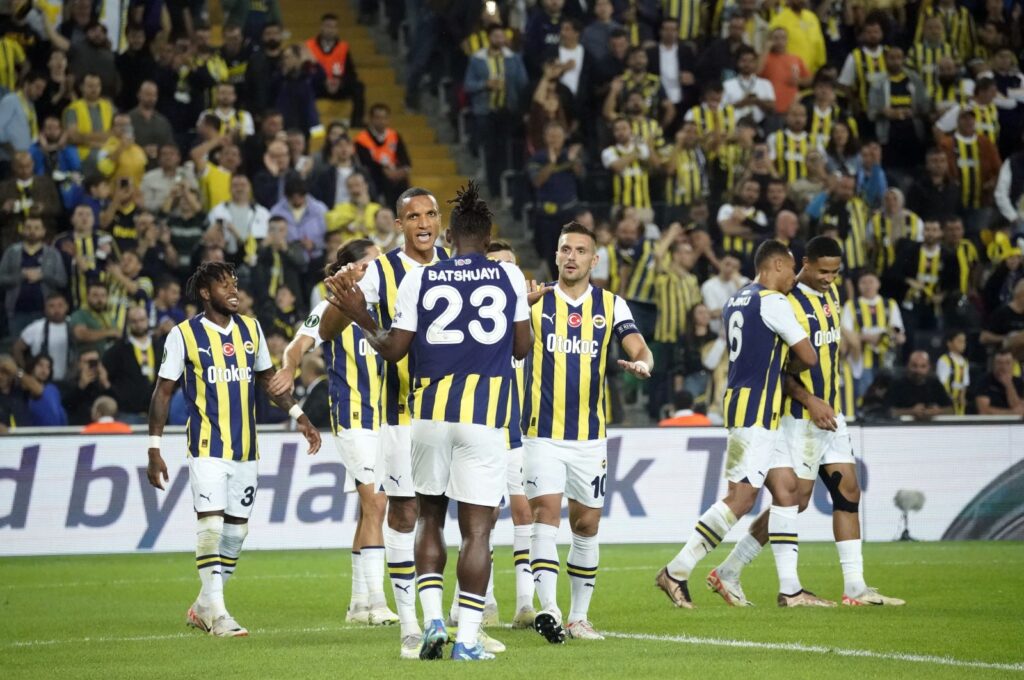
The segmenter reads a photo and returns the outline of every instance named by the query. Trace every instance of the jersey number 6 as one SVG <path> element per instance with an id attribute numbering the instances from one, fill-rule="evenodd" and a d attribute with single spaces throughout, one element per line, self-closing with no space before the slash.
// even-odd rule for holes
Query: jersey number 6
<path id="1" fill-rule="evenodd" d="M 736 360 L 740 353 L 742 348 L 742 329 L 744 321 L 743 315 L 739 313 L 735 313 L 729 318 L 728 327 L 729 360 L 732 362 Z"/>
<path id="2" fill-rule="evenodd" d="M 505 337 L 508 323 L 504 313 L 507 303 L 507 297 L 499 287 L 486 285 L 473 290 L 469 297 L 469 304 L 475 308 L 479 318 L 491 322 L 492 328 L 488 331 L 480 320 L 474 319 L 468 323 L 468 332 L 476 342 L 485 345 L 495 344 Z M 434 309 L 442 299 L 447 305 L 425 332 L 427 342 L 438 345 L 461 344 L 464 339 L 464 333 L 460 330 L 447 328 L 459 317 L 464 305 L 463 298 L 458 290 L 453 286 L 441 285 L 427 291 L 422 300 L 423 308 L 429 311 Z"/>

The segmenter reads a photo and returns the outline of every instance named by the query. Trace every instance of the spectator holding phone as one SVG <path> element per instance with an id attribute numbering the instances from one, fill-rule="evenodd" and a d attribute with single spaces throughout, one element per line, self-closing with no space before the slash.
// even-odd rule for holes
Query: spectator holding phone
<path id="1" fill-rule="evenodd" d="M 62 395 L 62 402 L 68 416 L 69 425 L 85 425 L 91 421 L 91 407 L 96 399 L 109 393 L 111 386 L 106 369 L 101 363 L 99 352 L 92 348 L 80 353 L 72 376 L 65 386 Z"/>

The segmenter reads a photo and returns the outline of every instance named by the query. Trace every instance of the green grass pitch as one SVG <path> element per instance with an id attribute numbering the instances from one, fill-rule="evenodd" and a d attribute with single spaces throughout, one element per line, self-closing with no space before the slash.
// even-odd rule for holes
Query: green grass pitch
<path id="1" fill-rule="evenodd" d="M 726 553 L 726 545 L 701 564 L 691 587 L 697 610 L 676 610 L 652 584 L 657 569 L 674 554 L 676 546 L 642 545 L 604 546 L 591 615 L 597 629 L 616 635 L 602 642 L 550 645 L 533 632 L 494 628 L 490 632 L 508 645 L 508 652 L 483 665 L 399 660 L 397 628 L 354 627 L 344 623 L 350 580 L 347 551 L 245 552 L 226 594 L 231 612 L 252 631 L 249 639 L 215 639 L 184 627 L 184 614 L 199 588 L 191 554 L 8 558 L 0 560 L 0 678 L 321 678 L 476 677 L 492 679 L 568 677 L 591 678 L 787 678 L 1024 678 L 1024 543 L 969 543 L 871 544 L 865 547 L 867 581 L 884 592 L 908 599 L 905 608 L 778 609 L 774 604 L 776 580 L 771 554 L 763 554 L 745 573 L 744 586 L 756 609 L 731 609 L 703 587 L 703 577 Z M 801 576 L 806 587 L 832 599 L 841 596 L 841 575 L 832 544 L 805 544 L 801 551 Z M 496 589 L 503 621 L 513 615 L 514 585 L 509 548 L 496 549 Z M 564 572 L 560 582 L 560 604 L 568 607 L 568 585 Z M 449 561 L 445 603 L 450 602 L 454 560 Z"/>

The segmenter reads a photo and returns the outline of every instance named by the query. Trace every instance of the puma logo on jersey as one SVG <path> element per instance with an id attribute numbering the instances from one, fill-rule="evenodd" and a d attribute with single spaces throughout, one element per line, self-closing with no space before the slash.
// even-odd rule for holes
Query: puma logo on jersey
<path id="1" fill-rule="evenodd" d="M 555 322 L 555 315 L 553 314 L 547 315 L 549 314 L 543 314 L 542 312 L 541 317 L 542 319 L 550 321 L 553 325 Z"/>
<path id="2" fill-rule="evenodd" d="M 206 348 L 198 347 L 196 352 L 199 352 L 207 354 L 207 355 L 212 357 L 212 354 L 210 348 Z"/>
<path id="3" fill-rule="evenodd" d="M 389 480 L 391 480 L 396 486 L 400 486 L 400 483 L 401 475 L 397 478 L 391 475 L 388 475 Z"/>
<path id="4" fill-rule="evenodd" d="M 409 584 L 404 586 L 399 584 L 393 584 L 395 589 L 400 590 L 407 594 L 411 593 L 410 592 L 409 590 L 410 588 Z"/>
<path id="5" fill-rule="evenodd" d="M 210 496 L 208 495 L 202 494 L 198 494 L 199 497 L 204 499 L 208 502 L 212 502 Z"/>
<path id="6" fill-rule="evenodd" d="M 535 487 L 537 487 L 537 481 L 540 477 L 537 477 L 532 480 L 526 480 L 526 485 L 531 485 Z"/>
<path id="7" fill-rule="evenodd" d="M 363 466 L 362 470 L 365 471 L 374 472 L 376 468 Z"/>

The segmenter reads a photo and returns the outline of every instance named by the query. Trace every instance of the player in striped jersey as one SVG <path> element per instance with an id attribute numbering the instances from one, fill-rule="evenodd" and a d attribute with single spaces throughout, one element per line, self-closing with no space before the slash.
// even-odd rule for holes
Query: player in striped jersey
<path id="1" fill-rule="evenodd" d="M 387 499 L 380 489 L 380 480 L 377 474 L 380 382 L 380 365 L 376 353 L 369 345 L 359 327 L 351 324 L 339 333 L 336 327 L 341 315 L 324 299 L 315 306 L 284 352 L 283 362 L 270 384 L 271 393 L 278 396 L 292 393 L 296 371 L 305 353 L 317 347 L 322 347 L 327 370 L 331 424 L 337 450 L 346 470 L 345 492 L 358 492 L 360 512 L 352 544 L 352 594 L 345 621 L 375 625 L 388 625 L 398 622 L 398 617 L 388 609 L 383 589 L 385 562 L 382 528 Z M 370 262 L 380 253 L 369 239 L 352 239 L 341 246 L 323 272 L 329 277 L 346 264 Z"/>
<path id="2" fill-rule="evenodd" d="M 796 474 L 800 513 L 809 505 L 816 477 L 820 476 L 832 498 L 834 534 L 844 577 L 843 605 L 902 605 L 905 601 L 884 596 L 864 583 L 858 508 L 860 492 L 851 442 L 840 405 L 841 391 L 841 351 L 840 292 L 835 282 L 842 266 L 842 249 L 838 241 L 826 236 L 818 236 L 809 241 L 797 284 L 788 297 L 799 324 L 811 339 L 818 362 L 805 370 L 795 371 L 790 367 L 784 379 L 784 401 L 780 440 L 771 464 L 772 469 L 792 470 Z M 724 562 L 709 574 L 707 584 L 732 606 L 749 606 L 740 584 L 741 569 L 759 554 L 761 547 L 770 541 L 778 562 L 777 534 L 771 530 L 770 511 L 765 511 L 755 521 Z M 780 593 L 779 606 L 807 605 L 834 606 L 832 602 L 815 598 L 802 602 Z"/>
<path id="3" fill-rule="evenodd" d="M 878 275 L 869 271 L 860 276 L 856 283 L 858 296 L 846 300 L 842 317 L 844 330 L 855 334 L 861 347 L 860 356 L 851 358 L 851 366 L 856 385 L 856 398 L 860 399 L 873 382 L 876 374 L 892 364 L 897 349 L 906 341 L 902 316 L 898 303 L 892 299 L 879 295 L 881 284 Z"/>
<path id="4" fill-rule="evenodd" d="M 248 636 L 248 632 L 228 613 L 224 601 L 224 586 L 234 572 L 245 538 L 258 484 L 255 397 L 257 384 L 267 391 L 273 373 L 271 359 L 262 330 L 257 320 L 238 314 L 238 289 L 233 267 L 220 261 L 200 264 L 186 285 L 190 299 L 202 305 L 204 312 L 175 326 L 168 335 L 149 412 L 148 482 L 161 491 L 169 480 L 168 469 L 161 455 L 161 439 L 172 396 L 180 379 L 189 416 L 186 426 L 189 475 L 197 521 L 196 563 L 202 585 L 197 601 L 188 610 L 186 624 L 219 637 Z M 290 394 L 274 398 L 275 404 L 298 421 L 298 429 L 308 442 L 310 455 L 320 450 L 320 435 Z"/>
<path id="5" fill-rule="evenodd" d="M 664 591 L 676 607 L 693 609 L 687 583 L 698 561 L 714 549 L 743 515 L 750 511 L 763 484 L 773 493 L 769 525 L 780 583 L 780 606 L 818 605 L 821 601 L 802 589 L 797 572 L 797 512 L 796 479 L 792 467 L 770 467 L 779 435 L 778 425 L 781 414 L 783 368 L 789 360 L 789 370 L 816 367 L 818 358 L 805 329 L 800 326 L 785 295 L 793 288 L 795 273 L 793 256 L 783 243 L 770 239 L 759 246 L 755 255 L 756 279 L 728 299 L 723 312 L 729 350 L 729 373 L 723 408 L 724 424 L 728 428 L 727 495 L 702 514 L 685 546 L 656 576 L 656 585 Z"/>
<path id="6" fill-rule="evenodd" d="M 946 332 L 945 341 L 946 352 L 940 356 L 936 363 L 936 376 L 948 393 L 953 404 L 955 415 L 964 415 L 966 411 L 967 392 L 970 385 L 970 367 L 964 356 L 967 345 L 966 333 L 961 330 L 956 329 Z"/>
<path id="7" fill-rule="evenodd" d="M 380 411 L 381 425 L 378 437 L 381 450 L 381 468 L 378 472 L 388 499 L 388 510 L 384 535 L 386 559 L 400 624 L 401 654 L 403 658 L 418 658 L 421 632 L 416 614 L 414 553 L 416 502 L 412 485 L 409 397 L 411 358 L 404 358 L 395 362 L 385 362 L 380 394 Z M 403 233 L 404 245 L 380 256 L 367 266 L 359 285 L 368 304 L 376 309 L 378 323 L 388 329 L 395 317 L 398 289 L 408 272 L 447 257 L 447 251 L 435 245 L 441 227 L 441 214 L 435 197 L 425 189 L 414 187 L 402 193 L 396 202 L 397 226 Z"/>
<path id="8" fill-rule="evenodd" d="M 565 638 L 604 639 L 589 623 L 588 612 L 598 567 L 599 553 L 597 533 L 606 490 L 607 442 L 605 428 L 605 373 L 612 341 L 617 338 L 629 360 L 619 360 L 619 366 L 638 379 L 649 379 L 654 360 L 623 298 L 590 284 L 590 273 L 597 261 L 597 243 L 591 230 L 573 221 L 562 228 L 556 258 L 560 275 L 553 292 L 533 307 L 531 317 L 534 339 L 527 365 L 522 425 L 524 434 L 524 487 L 534 515 L 531 561 L 541 608 L 533 627 L 550 642 L 561 643 Z M 567 495 L 572 541 L 566 564 L 571 586 L 570 610 L 565 629 L 555 596 L 559 566 L 556 535 L 561 520 L 562 497 Z"/>
<path id="9" fill-rule="evenodd" d="M 418 508 L 416 564 L 417 588 L 424 614 L 424 630 L 419 657 L 425 660 L 441 658 L 448 635 L 442 612 L 443 571 L 446 563 L 443 529 L 450 498 L 456 500 L 462 540 L 457 570 L 460 587 L 459 629 L 451 658 L 459 660 L 494 659 L 477 640 L 490 568 L 489 541 L 494 512 L 506 490 L 506 440 L 514 388 L 513 358 L 525 358 L 531 344 L 527 287 L 521 271 L 514 266 L 489 260 L 483 255 L 489 242 L 492 215 L 472 182 L 456 197 L 448 234 L 456 251 L 452 259 L 411 271 L 402 281 L 391 330 L 382 332 L 367 311 L 364 295 L 353 283 L 359 268 L 350 265 L 327 281 L 339 310 L 366 330 L 369 341 L 387 361 L 396 361 L 412 351 L 415 356 L 409 405 L 412 412 L 412 473 Z"/>
<path id="10" fill-rule="evenodd" d="M 507 493 L 503 502 L 509 505 L 514 528 L 513 553 L 514 571 L 516 578 L 517 605 L 512 627 L 519 629 L 532 628 L 536 614 L 533 605 L 535 591 L 532 571 L 529 562 L 529 553 L 532 525 L 532 514 L 523 487 L 523 450 L 520 424 L 525 380 L 524 370 L 525 360 L 513 359 L 512 363 L 516 382 L 507 432 L 509 453 L 506 466 Z M 497 602 L 494 595 L 493 541 L 491 547 L 491 571 L 486 592 L 482 626 L 499 625 Z M 491 241 L 486 250 L 487 257 L 491 260 L 516 265 L 516 255 L 511 245 L 504 241 Z M 492 653 L 505 651 L 505 646 L 481 629 L 479 636 L 485 650 Z M 449 625 L 457 626 L 459 607 L 459 590 L 457 586 L 449 612 Z M 499 513 L 496 508 L 493 520 L 497 521 Z"/>

